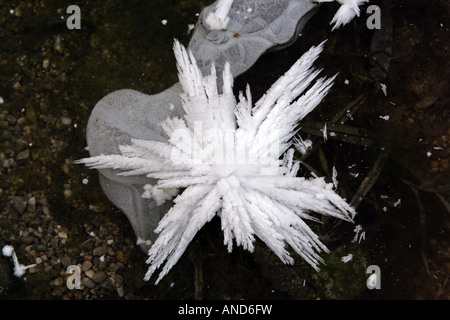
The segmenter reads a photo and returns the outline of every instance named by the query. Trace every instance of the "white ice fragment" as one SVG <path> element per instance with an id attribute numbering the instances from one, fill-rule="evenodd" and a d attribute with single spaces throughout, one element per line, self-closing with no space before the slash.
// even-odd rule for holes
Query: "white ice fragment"
<path id="1" fill-rule="evenodd" d="M 389 115 L 384 115 L 386 116 L 380 116 L 378 117 L 384 120 L 387 121 L 391 118 L 390 117 Z"/>
<path id="2" fill-rule="evenodd" d="M 88 236 L 95 237 L 96 237 L 95 233 L 92 231 L 88 233 L 90 235 Z"/>
<path id="3" fill-rule="evenodd" d="M 219 0 L 216 6 L 216 11 L 214 12 L 210 12 L 205 21 L 206 23 L 210 28 L 210 29 L 217 30 L 221 30 L 226 29 L 227 25 L 228 25 L 229 19 L 228 14 L 233 2 L 233 0 Z"/>
<path id="4" fill-rule="evenodd" d="M 253 10 L 250 6 L 247 10 L 248 13 L 251 13 Z"/>
<path id="5" fill-rule="evenodd" d="M 311 150 L 312 146 L 312 142 L 310 139 L 306 139 L 304 140 L 299 136 L 295 138 L 294 139 L 294 146 L 302 155 L 306 155 L 309 150 Z"/>
<path id="6" fill-rule="evenodd" d="M 195 24 L 188 24 L 188 29 L 187 34 L 188 34 L 195 28 Z"/>
<path id="7" fill-rule="evenodd" d="M 151 246 L 153 242 L 150 240 L 145 240 L 139 237 L 138 236 L 136 243 L 136 245 L 146 244 L 147 246 Z"/>
<path id="8" fill-rule="evenodd" d="M 336 13 L 332 20 L 330 24 L 334 23 L 333 30 L 341 26 L 346 24 L 352 20 L 356 16 L 360 17 L 360 12 L 359 5 L 360 5 L 370 0 L 335 0 L 342 5 L 341 6 Z M 315 0 L 315 2 L 333 2 L 333 0 Z"/>
<path id="9" fill-rule="evenodd" d="M 365 231 L 363 231 L 360 236 L 359 239 L 358 243 L 359 243 L 363 240 L 365 240 Z"/>
<path id="10" fill-rule="evenodd" d="M 434 150 L 443 150 L 443 148 L 441 147 L 433 147 Z"/>
<path id="11" fill-rule="evenodd" d="M 89 180 L 87 178 L 83 178 L 85 179 L 82 179 L 82 183 L 85 185 L 88 184 Z"/>
<path id="12" fill-rule="evenodd" d="M 164 20 L 161 20 L 162 25 L 167 25 L 168 21 L 166 19 L 162 19 Z"/>
<path id="13" fill-rule="evenodd" d="M 387 88 L 386 84 L 380 83 L 380 85 L 381 89 L 385 96 L 387 96 Z"/>
<path id="14" fill-rule="evenodd" d="M 348 85 L 350 82 L 347 78 L 344 82 L 344 84 Z"/>
<path id="15" fill-rule="evenodd" d="M 14 250 L 13 246 L 9 245 L 5 245 L 2 249 L 2 253 L 4 256 L 11 257 L 12 254 Z"/>
<path id="16" fill-rule="evenodd" d="M 351 253 L 345 256 L 341 257 L 341 260 L 345 263 L 346 263 L 352 260 L 353 256 Z"/>
<path id="17" fill-rule="evenodd" d="M 431 157 L 432 154 L 429 150 L 426 154 L 428 158 Z"/>
<path id="18" fill-rule="evenodd" d="M 142 195 L 143 198 L 151 199 L 155 199 L 156 202 L 158 206 L 162 205 L 165 202 L 174 198 L 178 193 L 178 189 L 174 188 L 159 188 L 155 186 L 149 185 L 151 184 L 147 184 L 143 186 L 144 192 Z"/>
<path id="19" fill-rule="evenodd" d="M 0 96 L 0 105 L 4 103 L 4 99 Z"/>
<path id="20" fill-rule="evenodd" d="M 355 234 L 354 239 L 353 238 L 352 242 L 357 242 L 358 240 L 359 233 L 362 231 L 362 227 L 361 225 L 357 225 L 354 230 Z"/>
<path id="21" fill-rule="evenodd" d="M 12 256 L 14 265 L 14 274 L 15 276 L 20 278 L 26 271 L 28 269 L 36 266 L 36 264 L 27 265 L 27 266 L 20 264 L 17 257 L 13 247 L 10 245 L 5 245 L 2 249 L 2 254 L 5 256 Z"/>
<path id="22" fill-rule="evenodd" d="M 105 255 L 103 255 L 99 257 L 99 261 L 102 262 L 106 261 L 105 260 Z"/>
<path id="23" fill-rule="evenodd" d="M 335 167 L 336 166 L 333 166 L 332 173 L 332 180 L 334 188 L 337 189 L 338 184 L 337 177 L 337 171 Z"/>
<path id="24" fill-rule="evenodd" d="M 401 199 L 398 199 L 393 205 L 394 207 L 398 207 L 401 203 Z"/>
<path id="25" fill-rule="evenodd" d="M 326 143 L 327 139 L 327 124 L 325 123 L 323 128 L 322 130 L 323 134 L 323 138 Z"/>

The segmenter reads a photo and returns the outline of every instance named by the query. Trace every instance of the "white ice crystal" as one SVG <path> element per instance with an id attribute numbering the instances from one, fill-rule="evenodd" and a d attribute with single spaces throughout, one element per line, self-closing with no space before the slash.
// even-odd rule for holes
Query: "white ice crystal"
<path id="1" fill-rule="evenodd" d="M 19 263 L 18 259 L 13 247 L 10 245 L 5 245 L 2 249 L 2 254 L 5 256 L 12 256 L 14 265 L 14 274 L 15 276 L 20 278 L 26 271 L 28 269 L 36 266 L 36 264 L 28 265 L 26 266 Z"/>
<path id="2" fill-rule="evenodd" d="M 4 256 L 11 257 L 14 250 L 14 248 L 10 245 L 5 245 L 2 249 L 2 253 Z"/>
<path id="3" fill-rule="evenodd" d="M 215 30 L 219 30 L 226 29 L 227 25 L 228 25 L 229 19 L 228 14 L 233 2 L 233 0 L 219 0 L 216 6 L 216 11 L 214 12 L 210 12 L 205 21 L 206 23 L 210 28 L 211 29 Z"/>
<path id="4" fill-rule="evenodd" d="M 352 20 L 356 16 L 360 17 L 360 12 L 359 6 L 364 3 L 368 2 L 370 0 L 314 0 L 319 3 L 326 2 L 331 2 L 336 1 L 342 5 L 338 10 L 330 23 L 330 24 L 334 24 L 332 30 L 339 28 L 341 26 L 346 24 Z"/>
<path id="5" fill-rule="evenodd" d="M 166 261 L 156 282 L 160 281 L 177 262 L 198 231 L 215 216 L 220 216 L 225 245 L 231 252 L 234 238 L 237 245 L 250 251 L 254 249 L 255 236 L 264 242 L 284 263 L 292 264 L 293 260 L 286 247 L 286 243 L 315 269 L 322 260 L 318 253 L 328 250 L 304 220 L 319 221 L 309 213 L 318 213 L 352 222 L 355 210 L 333 190 L 333 185 L 318 177 L 313 178 L 297 177 L 299 162 L 293 159 L 294 149 L 290 148 L 299 122 L 319 104 L 332 85 L 333 79 L 317 78 L 320 71 L 313 69 L 313 64 L 322 50 L 323 43 L 305 53 L 253 106 L 248 85 L 245 95 L 241 92 L 237 102 L 233 94 L 233 79 L 228 62 L 223 71 L 223 90 L 217 89 L 216 67 L 212 66 L 210 75 L 204 77 L 196 64 L 195 57 L 175 40 L 174 49 L 180 81 L 184 92 L 181 96 L 183 107 L 186 113 L 185 119 L 167 118 L 162 125 L 169 138 L 167 143 L 133 139 L 131 144 L 120 147 L 121 155 L 102 155 L 76 161 L 92 168 L 107 168 L 122 169 L 121 175 L 146 174 L 148 178 L 157 179 L 157 184 L 145 186 L 145 197 L 155 197 L 160 204 L 171 196 L 175 196 L 172 207 L 161 220 L 156 230 L 159 236 L 149 250 L 147 262 L 150 268 L 143 279 L 148 280 L 159 267 Z"/>
<path id="6" fill-rule="evenodd" d="M 298 137 L 294 137 L 293 142 L 294 147 L 303 155 L 306 155 L 312 148 L 312 141 L 308 139 L 302 139 L 299 135 Z"/>

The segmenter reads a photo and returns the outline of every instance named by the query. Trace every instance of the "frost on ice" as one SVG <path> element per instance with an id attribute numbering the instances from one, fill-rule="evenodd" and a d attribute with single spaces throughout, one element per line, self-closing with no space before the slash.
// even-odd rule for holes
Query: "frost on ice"
<path id="1" fill-rule="evenodd" d="M 173 205 L 160 222 L 156 230 L 159 236 L 148 252 L 149 269 L 144 278 L 148 280 L 158 268 L 164 264 L 156 282 L 160 281 L 178 261 L 198 231 L 215 216 L 220 217 L 224 238 L 224 243 L 231 253 L 233 242 L 247 250 L 253 252 L 255 237 L 260 238 L 285 264 L 293 264 L 293 259 L 287 250 L 287 244 L 315 269 L 323 261 L 318 253 L 329 251 L 304 220 L 319 221 L 310 213 L 317 213 L 342 219 L 351 222 L 356 211 L 333 190 L 333 184 L 320 177 L 309 178 L 297 177 L 299 162 L 294 160 L 293 138 L 297 131 L 297 124 L 320 103 L 332 85 L 333 78 L 317 78 L 320 71 L 313 68 L 313 64 L 322 50 L 323 44 L 313 47 L 298 60 L 285 75 L 276 81 L 263 97 L 253 105 L 249 87 L 235 99 L 233 92 L 233 79 L 228 62 L 223 71 L 223 88 L 217 88 L 216 69 L 212 66 L 210 75 L 203 76 L 191 52 L 187 51 L 179 42 L 175 40 L 174 49 L 180 82 L 183 89 L 181 100 L 186 114 L 185 119 L 168 118 L 161 124 L 168 137 L 168 142 L 149 141 L 134 139 L 131 144 L 120 146 L 121 155 L 102 155 L 76 161 L 92 168 L 112 168 L 121 170 L 121 175 L 144 175 L 157 181 L 156 185 L 146 185 L 143 197 L 155 197 L 158 204 L 173 198 Z"/>
<path id="2" fill-rule="evenodd" d="M 360 11 L 359 6 L 364 3 L 366 3 L 370 0 L 314 0 L 319 3 L 326 2 L 331 2 L 336 1 L 341 4 L 340 8 L 338 10 L 330 23 L 330 24 L 334 24 L 332 30 L 336 29 L 346 24 L 352 20 L 356 16 L 360 17 Z"/>

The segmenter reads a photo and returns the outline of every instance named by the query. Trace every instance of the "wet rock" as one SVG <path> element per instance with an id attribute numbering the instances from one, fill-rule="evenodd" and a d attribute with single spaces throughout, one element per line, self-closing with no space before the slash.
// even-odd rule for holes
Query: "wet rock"
<path id="1" fill-rule="evenodd" d="M 84 287 L 87 288 L 93 289 L 95 286 L 95 285 L 94 281 L 93 281 L 87 277 L 83 277 L 85 278 L 82 278 L 81 282 Z"/>
<path id="2" fill-rule="evenodd" d="M 64 267 L 67 267 L 71 265 L 72 264 L 71 260 L 69 256 L 64 256 L 60 258 L 60 260 Z"/>
<path id="3" fill-rule="evenodd" d="M 101 225 L 100 224 L 99 231 L 99 237 L 104 238 L 109 234 L 109 231 L 107 226 Z"/>
<path id="4" fill-rule="evenodd" d="M 93 279 L 93 278 L 95 274 L 96 273 L 92 270 L 89 270 L 85 272 L 86 276 L 91 279 Z"/>
<path id="5" fill-rule="evenodd" d="M 35 238 L 33 236 L 29 235 L 28 236 L 24 236 L 22 239 L 22 242 L 27 245 L 31 244 L 35 242 Z"/>
<path id="6" fill-rule="evenodd" d="M 14 162 L 14 159 L 12 158 L 7 158 L 2 161 L 2 167 L 6 169 L 10 168 Z"/>
<path id="7" fill-rule="evenodd" d="M 89 270 L 92 266 L 93 265 L 92 262 L 91 262 L 87 260 L 85 260 L 82 265 L 81 268 L 82 271 L 85 272 Z"/>
<path id="8" fill-rule="evenodd" d="M 32 197 L 28 200 L 27 205 L 27 210 L 31 212 L 35 212 L 36 208 L 36 201 L 35 197 Z"/>
<path id="9" fill-rule="evenodd" d="M 70 117 L 62 116 L 60 119 L 60 120 L 62 124 L 63 125 L 67 126 L 72 124 L 72 119 L 68 118 Z"/>
<path id="10" fill-rule="evenodd" d="M 62 286 L 64 282 L 63 278 L 61 277 L 59 277 L 53 280 L 53 285 L 57 287 Z"/>
<path id="11" fill-rule="evenodd" d="M 23 151 L 18 154 L 16 158 L 17 161 L 21 160 L 25 160 L 29 158 L 30 154 L 29 150 L 27 149 Z"/>
<path id="12" fill-rule="evenodd" d="M 107 250 L 108 250 L 106 246 L 101 246 L 103 247 L 98 247 L 93 250 L 93 255 L 96 256 L 103 256 L 103 255 L 107 254 Z"/>
<path id="13" fill-rule="evenodd" d="M 26 199 L 22 197 L 15 197 L 14 200 L 14 205 L 13 203 L 14 208 L 19 214 L 23 214 L 24 213 L 28 203 Z"/>
<path id="14" fill-rule="evenodd" d="M 92 279 L 94 282 L 99 283 L 103 282 L 106 278 L 106 276 L 105 272 L 101 271 L 100 271 L 96 273 L 95 273 Z"/>

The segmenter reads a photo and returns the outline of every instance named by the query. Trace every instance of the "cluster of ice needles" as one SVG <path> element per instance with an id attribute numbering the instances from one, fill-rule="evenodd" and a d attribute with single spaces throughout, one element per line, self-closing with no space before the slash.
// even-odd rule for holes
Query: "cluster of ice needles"
<path id="1" fill-rule="evenodd" d="M 312 67 L 323 48 L 324 42 L 308 51 L 253 105 L 249 87 L 236 99 L 233 93 L 233 78 L 228 62 L 223 71 L 223 88 L 218 88 L 215 67 L 211 66 L 211 75 L 203 76 L 196 63 L 194 56 L 175 40 L 174 49 L 180 82 L 184 92 L 181 97 L 186 119 L 168 118 L 161 124 L 168 137 L 168 142 L 162 142 L 133 139 L 131 144 L 120 146 L 121 155 L 103 155 L 77 161 L 95 169 L 112 168 L 121 170 L 121 175 L 145 175 L 149 178 L 158 180 L 155 185 L 146 184 L 143 196 L 154 198 L 158 204 L 173 199 L 173 206 L 161 220 L 156 230 L 159 236 L 148 252 L 149 269 L 144 279 L 148 280 L 156 270 L 166 261 L 156 283 L 175 265 L 199 230 L 216 215 L 220 218 L 224 237 L 224 243 L 231 253 L 234 241 L 246 250 L 253 251 L 255 236 L 262 240 L 285 264 L 292 264 L 293 260 L 285 246 L 288 245 L 315 269 L 323 261 L 318 253 L 329 251 L 304 220 L 320 221 L 310 213 L 330 216 L 352 222 L 356 211 L 336 193 L 332 183 L 327 183 L 323 177 L 306 178 L 297 176 L 300 163 L 294 159 L 293 140 L 298 123 L 320 103 L 331 87 L 334 78 L 317 78 L 320 71 Z"/>

